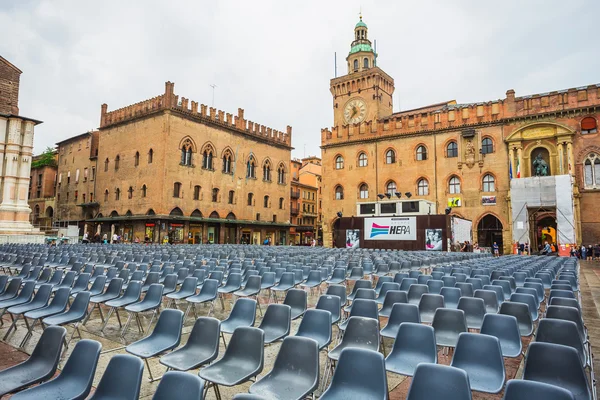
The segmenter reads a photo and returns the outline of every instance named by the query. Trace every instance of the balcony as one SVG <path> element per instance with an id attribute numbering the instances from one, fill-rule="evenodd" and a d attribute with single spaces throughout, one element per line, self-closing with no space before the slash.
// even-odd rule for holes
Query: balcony
<path id="1" fill-rule="evenodd" d="M 297 191 L 291 190 L 291 198 L 294 199 L 298 199 L 300 196 L 300 192 L 298 189 Z"/>
<path id="2" fill-rule="evenodd" d="M 316 212 L 308 211 L 304 211 L 301 213 L 305 216 L 307 216 L 316 217 L 318 214 Z"/>
<path id="3" fill-rule="evenodd" d="M 299 215 L 299 207 L 291 207 L 290 209 L 290 213 L 292 216 L 296 216 Z"/>

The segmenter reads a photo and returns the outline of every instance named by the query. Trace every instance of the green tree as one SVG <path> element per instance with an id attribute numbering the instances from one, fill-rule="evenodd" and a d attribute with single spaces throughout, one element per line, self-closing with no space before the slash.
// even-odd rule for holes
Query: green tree
<path id="1" fill-rule="evenodd" d="M 38 168 L 46 166 L 56 166 L 55 152 L 53 148 L 47 146 L 46 150 L 33 161 L 31 167 L 34 168 Z"/>

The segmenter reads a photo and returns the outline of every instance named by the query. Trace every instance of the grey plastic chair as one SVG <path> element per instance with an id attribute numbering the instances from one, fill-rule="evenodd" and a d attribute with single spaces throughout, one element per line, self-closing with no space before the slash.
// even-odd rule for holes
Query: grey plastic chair
<path id="1" fill-rule="evenodd" d="M 362 299 L 375 300 L 376 302 L 376 294 L 374 289 L 363 289 L 361 288 L 356 291 L 353 301 L 353 303 L 348 306 L 345 307 L 344 310 L 346 313 L 350 313 L 352 309 L 352 307 L 354 303 L 357 299 Z"/>
<path id="2" fill-rule="evenodd" d="M 418 284 L 418 280 L 415 278 L 403 278 L 400 284 L 400 290 L 409 292 L 408 291 L 411 285 L 413 285 Z"/>
<path id="3" fill-rule="evenodd" d="M 361 299 L 356 299 L 354 303 L 348 319 L 338 325 L 338 329 L 340 333 L 345 330 L 350 318 L 354 316 L 358 316 L 363 317 L 370 318 L 374 319 L 378 321 L 378 308 L 375 300 Z"/>
<path id="4" fill-rule="evenodd" d="M 82 273 L 77 277 L 73 286 L 71 290 L 71 296 L 74 297 L 77 293 L 88 290 L 90 275 L 89 273 Z"/>
<path id="5" fill-rule="evenodd" d="M 421 322 L 426 323 L 432 323 L 435 312 L 438 308 L 444 308 L 444 297 L 440 295 L 426 293 L 422 295 L 421 299 L 418 306 L 419 310 L 419 314 L 421 319 Z"/>
<path id="6" fill-rule="evenodd" d="M 439 280 L 432 279 L 427 281 L 427 285 L 429 290 L 429 293 L 434 294 L 440 294 L 441 290 L 444 286 L 444 282 L 441 280 Z"/>
<path id="7" fill-rule="evenodd" d="M 241 285 L 242 277 L 241 273 L 230 273 L 227 277 L 225 285 L 219 288 L 218 292 L 220 295 L 233 293 L 241 289 Z"/>
<path id="8" fill-rule="evenodd" d="M 448 366 L 427 363 L 417 365 L 409 390 L 406 400 L 431 400 L 436 399 L 459 400 L 471 400 L 472 398 L 468 374 L 464 370 Z"/>
<path id="9" fill-rule="evenodd" d="M 476 289 L 472 297 L 481 299 L 484 301 L 485 309 L 485 313 L 498 313 L 499 307 L 497 299 L 497 295 L 494 291 L 481 289 Z"/>
<path id="10" fill-rule="evenodd" d="M 444 283 L 444 287 L 451 287 L 453 288 L 457 282 L 457 281 L 456 277 L 452 276 L 445 276 L 441 279 Z"/>
<path id="11" fill-rule="evenodd" d="M 247 281 L 243 289 L 234 292 L 233 295 L 240 297 L 257 297 L 261 290 L 261 284 L 262 278 L 258 275 L 252 275 L 247 278 Z"/>
<path id="12" fill-rule="evenodd" d="M 417 323 L 404 322 L 400 324 L 394 343 L 392 350 L 386 359 L 385 365 L 387 371 L 406 376 L 413 376 L 415 369 L 419 363 L 437 363 L 437 349 L 434 329 L 430 326 Z"/>
<path id="13" fill-rule="evenodd" d="M 129 283 L 127 288 L 122 296 L 105 302 L 104 304 L 108 307 L 110 307 L 109 311 L 107 314 L 103 327 L 101 329 L 102 333 L 106 327 L 111 316 L 114 312 L 116 314 L 120 327 L 121 325 L 120 316 L 119 318 L 118 309 L 137 302 L 140 298 L 141 294 L 141 289 L 142 283 L 139 281 L 133 281 Z"/>
<path id="14" fill-rule="evenodd" d="M 406 291 L 393 290 L 387 292 L 384 301 L 382 308 L 379 311 L 379 317 L 389 317 L 393 307 L 397 303 L 404 303 L 408 304 L 408 299 Z"/>
<path id="15" fill-rule="evenodd" d="M 540 342 L 553 343 L 572 347 L 576 349 L 580 358 L 582 365 L 585 367 L 587 359 L 587 352 L 579 335 L 576 323 L 571 321 L 551 318 L 545 318 L 540 320 L 537 333 L 536 334 L 536 342 Z"/>
<path id="16" fill-rule="evenodd" d="M 137 400 L 139 396 L 144 366 L 142 360 L 137 357 L 125 354 L 117 354 L 111 358 L 93 396 L 87 400 L 111 400 L 115 399 L 126 400 Z"/>
<path id="17" fill-rule="evenodd" d="M 548 303 L 552 298 L 557 297 L 570 298 L 575 299 L 574 293 L 572 291 L 566 290 L 559 290 L 555 289 L 550 291 L 547 299 Z"/>
<path id="18" fill-rule="evenodd" d="M 160 276 L 160 272 L 149 272 L 146 277 L 143 283 L 142 288 L 142 293 L 146 293 L 149 289 L 150 285 L 154 284 L 159 283 Z"/>
<path id="19" fill-rule="evenodd" d="M 17 305 L 11 307 L 6 310 L 11 316 L 12 322 L 3 339 L 5 341 L 13 328 L 16 328 L 16 324 L 20 317 L 26 313 L 47 306 L 51 293 L 52 285 L 45 284 L 40 287 L 38 291 L 29 302 Z"/>
<path id="20" fill-rule="evenodd" d="M 346 279 L 350 281 L 362 280 L 365 274 L 364 271 L 362 267 L 353 267 L 350 272 L 350 274 Z"/>
<path id="21" fill-rule="evenodd" d="M 66 328 L 55 326 L 57 327 L 49 327 L 44 330 L 30 357 L 25 361 L 12 367 L 0 371 L 0 397 L 19 390 L 31 385 L 47 380 L 53 376 L 57 368 L 66 334 Z"/>
<path id="22" fill-rule="evenodd" d="M 473 287 L 471 283 L 461 282 L 457 282 L 455 286 L 461 290 L 461 297 L 473 297 Z"/>
<path id="23" fill-rule="evenodd" d="M 457 309 L 458 303 L 461 296 L 461 289 L 454 287 L 443 287 L 439 293 L 444 297 L 445 308 Z"/>
<path id="24" fill-rule="evenodd" d="M 121 334 L 122 338 L 127 330 L 132 318 L 135 316 L 139 330 L 143 333 L 151 326 L 153 321 L 157 314 L 159 308 L 162 303 L 163 285 L 157 283 L 151 285 L 145 296 L 141 301 L 125 306 L 125 310 L 129 312 L 129 315 L 127 321 L 123 327 Z M 139 314 L 147 311 L 152 311 L 152 316 L 148 324 L 147 329 L 143 329 Z"/>
<path id="25" fill-rule="evenodd" d="M 414 284 L 409 287 L 407 295 L 408 300 L 409 304 L 414 304 L 418 305 L 422 295 L 426 293 L 428 293 L 428 287 L 427 285 L 419 284 Z"/>
<path id="26" fill-rule="evenodd" d="M 384 283 L 396 283 L 394 282 L 393 282 L 393 278 L 390 276 L 378 276 L 377 282 L 374 288 L 378 297 L 380 294 L 381 289 Z"/>
<path id="27" fill-rule="evenodd" d="M 462 283 L 466 282 L 467 277 L 468 278 L 466 274 L 462 273 L 453 273 L 452 276 L 456 278 L 456 282 L 458 283 Z"/>
<path id="28" fill-rule="evenodd" d="M 577 300 L 576 299 L 572 299 L 559 297 L 555 297 L 550 300 L 549 305 L 550 306 L 556 305 L 561 306 L 566 306 L 576 308 L 581 311 L 581 306 Z"/>
<path id="29" fill-rule="evenodd" d="M 300 287 L 306 288 L 310 288 L 311 289 L 317 287 L 319 288 L 319 294 L 320 292 L 320 286 L 322 282 L 321 275 L 321 271 L 317 270 L 311 270 L 308 275 L 307 279 L 304 283 L 300 284 Z"/>
<path id="30" fill-rule="evenodd" d="M 517 294 L 528 294 L 533 296 L 535 304 L 535 310 L 539 309 L 540 303 L 537 290 L 533 288 L 517 287 L 516 291 L 514 292 Z"/>
<path id="31" fill-rule="evenodd" d="M 511 295 L 512 291 L 510 284 L 510 282 L 506 280 L 501 280 L 497 279 L 499 280 L 493 280 L 492 283 L 493 286 L 501 286 L 503 290 L 504 298 L 504 300 L 509 300 Z"/>
<path id="32" fill-rule="evenodd" d="M 493 336 L 499 339 L 503 357 L 515 358 L 520 356 L 522 352 L 522 343 L 518 323 L 515 317 L 510 315 L 494 314 L 486 314 L 483 320 L 483 324 L 479 333 Z"/>
<path id="33" fill-rule="evenodd" d="M 14 278 L 10 280 L 8 285 L 5 290 L 0 296 L 0 301 L 5 301 L 11 299 L 12 299 L 17 296 L 18 293 L 21 286 L 22 282 L 21 278 Z"/>
<path id="34" fill-rule="evenodd" d="M 331 313 L 329 311 L 317 309 L 308 309 L 305 313 L 295 336 L 309 338 L 314 340 L 317 342 L 319 351 L 327 347 L 331 343 L 332 339 Z"/>
<path id="35" fill-rule="evenodd" d="M 240 393 L 242 394 L 236 394 L 233 398 L 233 400 L 269 400 L 269 399 L 262 396 L 245 393 Z"/>
<path id="36" fill-rule="evenodd" d="M 540 382 L 530 381 L 513 379 L 507 382 L 504 395 L 503 400 L 529 400 L 533 399 L 556 400 L 575 400 L 571 392 L 558 386 Z"/>
<path id="37" fill-rule="evenodd" d="M 318 399 L 325 400 L 368 399 L 379 400 L 386 400 L 388 395 L 387 380 L 383 355 L 375 351 L 359 348 L 346 348 L 340 354 L 337 368 L 336 368 L 330 385 L 327 389 Z"/>
<path id="38" fill-rule="evenodd" d="M 485 304 L 483 299 L 471 297 L 461 297 L 458 304 L 457 309 L 464 311 L 465 318 L 469 329 L 480 329 L 486 312 Z"/>
<path id="39" fill-rule="evenodd" d="M 165 296 L 169 299 L 167 307 L 172 307 L 177 308 L 177 300 L 185 299 L 196 294 L 197 286 L 197 277 L 186 277 L 183 281 L 179 290 L 171 293 Z"/>
<path id="40" fill-rule="evenodd" d="M 192 310 L 196 318 L 196 311 L 195 307 L 198 304 L 209 302 L 211 303 L 209 311 L 207 315 L 209 317 L 214 308 L 214 302 L 217 298 L 218 294 L 218 287 L 219 283 L 217 280 L 208 278 L 210 279 L 206 279 L 200 291 L 197 295 L 192 296 L 185 298 L 188 305 L 184 316 L 184 320 L 186 320 L 188 316 L 190 310 Z"/>
<path id="41" fill-rule="evenodd" d="M 557 283 L 552 283 L 550 290 L 559 290 L 572 291 L 572 287 L 570 283 L 571 282 L 565 281 L 552 281 Z M 563 283 L 558 283 L 559 282 L 565 282 Z"/>
<path id="42" fill-rule="evenodd" d="M 74 283 L 76 275 L 75 271 L 68 271 L 65 275 L 60 284 L 57 285 L 53 287 L 53 291 L 57 291 L 61 288 L 67 288 L 71 289 Z"/>
<path id="43" fill-rule="evenodd" d="M 105 275 L 101 275 L 96 278 L 91 287 L 89 291 L 91 296 L 94 296 L 99 295 L 103 293 L 105 289 L 106 281 L 107 277 Z"/>
<path id="44" fill-rule="evenodd" d="M 347 299 L 346 290 L 345 286 L 341 285 L 330 285 L 327 289 L 326 293 L 324 294 L 338 296 L 340 299 L 342 307 L 343 306 L 347 303 Z"/>
<path id="45" fill-rule="evenodd" d="M 576 400 L 592 400 L 590 388 L 585 371 L 581 364 L 577 350 L 571 347 L 552 343 L 532 342 L 529 345 L 524 368 L 523 379 L 555 385 L 570 391 Z"/>
<path id="46" fill-rule="evenodd" d="M 358 290 L 361 289 L 372 289 L 372 283 L 368 280 L 361 279 L 356 281 L 352 289 L 351 293 L 347 296 L 347 300 L 353 301 L 355 297 Z"/>
<path id="47" fill-rule="evenodd" d="M 152 398 L 154 400 L 172 400 L 175 393 L 178 400 L 197 400 L 203 398 L 204 382 L 198 377 L 184 372 L 172 371 L 164 374 Z"/>
<path id="48" fill-rule="evenodd" d="M 27 326 L 28 331 L 21 342 L 20 347 L 24 347 L 25 345 L 31 337 L 34 329 L 37 322 L 46 317 L 62 313 L 66 310 L 68 304 L 70 289 L 68 288 L 62 288 L 56 292 L 54 297 L 47 306 L 35 310 L 29 311 L 24 314 L 24 318 L 28 318 L 33 321 Z"/>
<path id="49" fill-rule="evenodd" d="M 545 291 L 543 285 L 543 284 L 535 282 L 525 282 L 522 287 L 523 288 L 527 288 L 536 290 L 537 294 L 538 303 L 541 303 L 544 299 L 545 295 Z"/>
<path id="50" fill-rule="evenodd" d="M 83 400 L 88 396 L 91 390 L 94 377 L 102 346 L 99 342 L 91 340 L 81 340 L 76 344 L 59 376 L 51 380 L 40 385 L 15 394 L 11 399 L 30 400 L 46 399 L 65 400 L 71 399 L 78 400 Z"/>
<path id="51" fill-rule="evenodd" d="M 487 275 L 475 275 L 474 278 L 480 279 L 482 284 L 482 289 L 484 285 L 489 285 L 491 281 L 490 282 L 490 277 Z"/>
<path id="52" fill-rule="evenodd" d="M 162 283 L 164 287 L 163 294 L 165 296 L 172 293 L 176 291 L 177 287 L 177 275 L 175 274 L 170 274 L 166 275 L 164 280 L 159 280 L 159 283 Z"/>
<path id="53" fill-rule="evenodd" d="M 183 312 L 179 310 L 165 309 L 160 315 L 153 331 L 147 336 L 127 346 L 125 350 L 129 353 L 134 355 L 143 359 L 146 364 L 151 383 L 155 380 L 152 374 L 148 359 L 159 355 L 178 346 L 180 342 L 183 323 Z"/>
<path id="54" fill-rule="evenodd" d="M 32 299 L 35 287 L 35 281 L 31 281 L 25 283 L 22 288 L 18 295 L 10 299 L 6 300 L 0 302 L 0 309 L 3 309 L 0 315 L 0 323 L 2 317 L 6 312 L 8 308 L 28 303 Z"/>
<path id="55" fill-rule="evenodd" d="M 218 385 L 229 386 L 234 386 L 245 382 L 261 373 L 264 365 L 264 333 L 261 329 L 249 327 L 241 327 L 235 330 L 222 358 L 216 362 L 199 371 L 199 376 L 207 382 L 205 386 L 205 396 L 210 387 L 212 386 L 218 399 L 221 397 Z"/>
<path id="56" fill-rule="evenodd" d="M 546 318 L 552 318 L 556 319 L 572 321 L 576 324 L 580 339 L 584 344 L 588 341 L 587 335 L 582 319 L 580 311 L 576 308 L 563 306 L 557 306 L 553 305 L 548 307 L 546 311 Z"/>
<path id="57" fill-rule="evenodd" d="M 527 304 L 531 317 L 531 319 L 534 323 L 538 318 L 537 302 L 534 296 L 530 294 L 513 293 L 510 298 L 510 302 L 517 302 Z"/>
<path id="58" fill-rule="evenodd" d="M 307 293 L 303 290 L 299 289 L 291 289 L 287 291 L 283 304 L 290 306 L 291 310 L 291 319 L 293 320 L 298 318 L 302 316 L 306 310 L 308 301 L 307 297 Z"/>
<path id="59" fill-rule="evenodd" d="M 79 329 L 79 325 L 87 315 L 90 296 L 89 292 L 84 291 L 77 294 L 71 306 L 66 312 L 50 316 L 43 319 L 42 323 L 47 326 L 55 325 L 60 326 L 70 324 L 74 324 L 73 331 L 69 339 L 65 343 L 65 347 L 64 351 L 66 352 L 70 342 L 74 338 L 74 334 L 77 333 L 79 339 L 83 338 Z"/>
<path id="60" fill-rule="evenodd" d="M 341 301 L 339 297 L 334 295 L 321 295 L 318 300 L 315 309 L 320 310 L 325 310 L 330 312 L 331 324 L 335 324 L 339 322 L 341 318 Z"/>
<path id="61" fill-rule="evenodd" d="M 505 300 L 504 291 L 502 287 L 497 285 L 484 285 L 482 290 L 488 290 L 493 291 L 496 293 L 498 305 L 500 306 Z"/>
<path id="62" fill-rule="evenodd" d="M 200 367 L 213 361 L 218 357 L 219 351 L 220 321 L 214 318 L 206 317 L 199 317 L 196 321 L 185 345 L 178 349 L 161 357 L 159 362 L 168 368 L 180 371 L 186 371 Z"/>
<path id="63" fill-rule="evenodd" d="M 258 328 L 264 331 L 264 343 L 268 344 L 283 338 L 290 334 L 291 320 L 291 307 L 283 304 L 270 304 L 267 308 L 263 320 Z"/>
<path id="64" fill-rule="evenodd" d="M 304 337 L 285 337 L 274 363 L 273 369 L 249 388 L 250 393 L 283 400 L 300 400 L 311 394 L 317 389 L 319 378 L 319 350 L 316 340 Z M 327 326 L 332 327 L 328 322 Z"/>
<path id="65" fill-rule="evenodd" d="M 394 275 L 394 282 L 401 284 L 402 280 L 406 278 L 409 278 L 409 274 L 404 272 L 399 272 Z"/>
<path id="66" fill-rule="evenodd" d="M 382 329 L 380 333 L 382 337 L 392 338 L 396 338 L 398 330 L 401 324 L 405 322 L 420 324 L 421 322 L 418 306 L 412 304 L 398 303 L 393 305 L 391 313 L 389 317 L 387 325 Z"/>
<path id="67" fill-rule="evenodd" d="M 477 278 L 467 278 L 466 283 L 468 283 L 472 285 L 472 289 L 473 291 L 484 288 L 483 287 L 483 283 L 481 279 Z"/>
<path id="68" fill-rule="evenodd" d="M 239 327 L 251 327 L 255 324 L 257 303 L 254 299 L 240 298 L 235 302 L 229 316 L 221 324 L 221 336 L 226 347 L 224 333 L 231 334 Z"/>
<path id="69" fill-rule="evenodd" d="M 533 323 L 531 318 L 531 314 L 527 305 L 528 304 L 513 302 L 504 302 L 500 307 L 499 314 L 510 315 L 514 316 L 517 320 L 521 336 L 530 336 L 533 332 Z"/>
<path id="70" fill-rule="evenodd" d="M 458 340 L 459 334 L 468 331 L 465 316 L 463 310 L 442 308 L 436 310 L 432 324 L 435 331 L 436 343 L 438 346 L 449 347 L 455 347 Z"/>
<path id="71" fill-rule="evenodd" d="M 495 336 L 469 333 L 460 333 L 455 351 L 452 359 L 451 366 L 464 370 L 469 376 L 470 387 L 472 390 L 490 393 L 499 393 L 504 386 L 505 374 L 504 362 L 499 340 Z"/>
<path id="72" fill-rule="evenodd" d="M 397 283 L 393 282 L 384 282 L 381 287 L 379 293 L 378 297 L 376 299 L 377 304 L 383 304 L 384 302 L 385 296 L 387 292 L 392 290 L 399 291 L 401 286 Z M 375 292 L 377 292 L 376 289 Z"/>

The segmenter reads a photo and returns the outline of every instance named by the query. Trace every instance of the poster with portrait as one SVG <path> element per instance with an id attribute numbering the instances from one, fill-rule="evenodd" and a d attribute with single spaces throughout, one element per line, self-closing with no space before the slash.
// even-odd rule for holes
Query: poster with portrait
<path id="1" fill-rule="evenodd" d="M 346 232 L 346 248 L 359 248 L 360 238 L 360 230 L 358 229 L 347 229 Z"/>
<path id="2" fill-rule="evenodd" d="M 427 251 L 442 251 L 442 229 L 425 229 L 426 238 L 426 242 L 425 246 Z"/>

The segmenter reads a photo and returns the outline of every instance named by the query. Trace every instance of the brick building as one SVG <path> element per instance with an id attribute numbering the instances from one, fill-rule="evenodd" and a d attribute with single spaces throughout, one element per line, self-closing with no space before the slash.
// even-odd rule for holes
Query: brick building
<path id="1" fill-rule="evenodd" d="M 35 229 L 30 222 L 31 209 L 28 204 L 28 196 L 30 181 L 30 169 L 33 152 L 34 127 L 42 121 L 40 121 L 20 115 L 18 104 L 21 71 L 7 60 L 0 56 L 0 157 L 3 161 L 0 171 L 0 241 L 22 241 L 27 242 L 44 240 L 39 231 Z"/>
<path id="2" fill-rule="evenodd" d="M 37 227 L 46 232 L 52 230 L 56 205 L 55 199 L 56 195 L 57 165 L 56 161 L 58 157 L 55 153 L 51 159 L 44 159 L 44 155 L 34 156 L 30 173 L 29 204 L 32 211 L 31 218 L 32 224 Z"/>
<path id="3" fill-rule="evenodd" d="M 173 243 L 261 243 L 269 237 L 274 245 L 287 243 L 290 224 L 289 217 L 290 192 L 289 171 L 292 127 L 283 132 L 244 119 L 244 109 L 239 109 L 236 116 L 176 95 L 173 82 L 166 82 L 164 94 L 111 112 L 106 104 L 102 104 L 100 127 L 97 134 L 84 134 L 59 143 L 59 194 L 58 207 L 63 219 L 79 222 L 84 231 L 110 235 L 117 232 L 126 242 L 147 237 L 154 242 L 168 240 Z M 87 186 L 83 189 L 84 170 L 88 168 Z M 79 170 L 79 184 L 75 177 Z"/>
<path id="4" fill-rule="evenodd" d="M 600 241 L 600 216 L 593 206 L 600 201 L 600 138 L 597 127 L 600 110 L 600 84 L 519 97 L 509 89 L 504 99 L 465 104 L 451 100 L 412 110 L 393 113 L 394 80 L 379 67 L 367 33 L 367 25 L 361 20 L 355 27 L 354 38 L 348 58 L 348 74 L 331 80 L 330 89 L 333 99 L 334 127 L 321 131 L 323 183 L 323 229 L 325 245 L 331 246 L 333 236 L 341 233 L 337 228 L 340 213 L 345 216 L 360 215 L 360 204 L 375 203 L 380 211 L 383 203 L 403 202 L 408 198 L 429 201 L 429 210 L 419 210 L 424 214 L 444 213 L 449 205 L 451 213 L 472 221 L 472 239 L 487 248 L 497 241 L 507 253 L 515 241 L 528 242 L 534 249 L 545 241 L 591 244 Z M 393 204 L 389 216 L 402 213 Z"/>
<path id="5" fill-rule="evenodd" d="M 292 177 L 291 186 L 291 202 L 290 211 L 292 224 L 297 225 L 291 229 L 291 238 L 293 243 L 297 245 L 305 245 L 310 244 L 313 238 L 318 241 L 322 240 L 321 219 L 321 158 L 314 156 L 299 159 L 292 159 L 291 164 Z"/>

